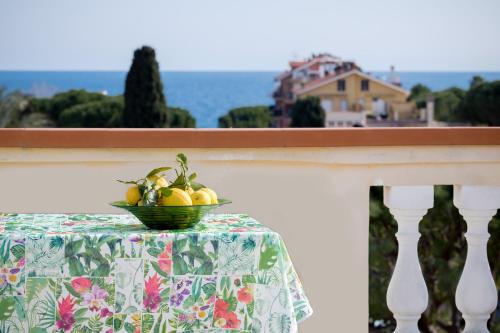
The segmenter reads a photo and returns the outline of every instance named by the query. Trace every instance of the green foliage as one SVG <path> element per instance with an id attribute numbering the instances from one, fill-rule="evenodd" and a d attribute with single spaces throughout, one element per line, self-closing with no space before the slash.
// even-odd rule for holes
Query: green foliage
<path id="1" fill-rule="evenodd" d="M 456 115 L 457 109 L 462 101 L 465 95 L 465 91 L 457 87 L 453 87 L 448 89 L 434 93 L 435 113 L 435 119 L 441 121 L 456 121 Z"/>
<path id="2" fill-rule="evenodd" d="M 483 77 L 479 76 L 474 76 L 471 81 L 470 84 L 470 88 L 473 88 L 478 86 L 484 83 L 485 83 L 485 81 Z"/>
<path id="3" fill-rule="evenodd" d="M 108 97 L 104 100 L 85 103 L 75 105 L 63 110 L 60 114 L 58 120 L 58 127 L 69 127 L 106 128 L 121 127 L 121 122 L 123 106 L 123 98 L 121 97 Z"/>
<path id="4" fill-rule="evenodd" d="M 457 118 L 460 120 L 469 122 L 473 124 L 495 126 L 500 126 L 500 81 L 485 82 L 477 78 L 471 82 L 471 87 L 463 99 L 457 110 Z"/>
<path id="5" fill-rule="evenodd" d="M 34 98 L 19 92 L 6 93 L 5 89 L 0 86 L 0 127 L 37 127 L 108 128 L 123 127 L 123 121 L 124 100 L 123 96 L 108 96 L 98 93 L 88 92 L 84 90 L 73 90 L 55 95 L 51 98 Z M 196 127 L 196 120 L 187 110 L 173 107 L 168 109 L 171 115 L 169 127 L 186 128 Z"/>
<path id="6" fill-rule="evenodd" d="M 5 297 L 1 299 L 0 300 L 0 320 L 4 321 L 10 318 L 12 315 L 15 309 L 15 301 L 14 297 Z"/>
<path id="7" fill-rule="evenodd" d="M 324 127 L 325 119 L 325 112 L 320 103 L 320 99 L 317 97 L 307 97 L 296 101 L 292 108 L 291 115 L 292 113 L 292 120 L 291 127 Z"/>
<path id="8" fill-rule="evenodd" d="M 417 84 L 412 87 L 409 95 L 408 100 L 416 103 L 417 108 L 426 108 L 427 100 L 430 96 L 434 98 L 435 108 L 435 119 L 437 120 L 447 122 L 456 121 L 455 113 L 464 96 L 465 92 L 461 88 L 454 87 L 444 90 L 436 92 L 432 92 L 427 86 L 421 84 Z"/>
<path id="9" fill-rule="evenodd" d="M 487 82 L 481 76 L 474 76 L 471 81 L 469 90 L 465 91 L 459 88 L 455 87 L 440 91 L 435 92 L 431 92 L 429 88 L 420 84 L 414 86 L 408 99 L 416 102 L 419 108 L 425 107 L 427 96 L 432 95 L 435 101 L 435 119 L 440 121 L 449 122 L 463 122 L 477 125 L 500 126 L 500 81 Z"/>
<path id="10" fill-rule="evenodd" d="M 237 108 L 230 110 L 227 114 L 223 116 L 218 119 L 219 127 L 222 128 L 265 128 L 270 127 L 271 123 L 271 114 L 268 106 L 253 106 L 249 107 L 243 107 Z"/>
<path id="11" fill-rule="evenodd" d="M 434 206 L 424 218 L 420 225 L 421 239 L 419 243 L 419 257 L 423 272 L 429 292 L 429 306 L 419 322 L 421 332 L 452 333 L 458 333 L 462 325 L 461 316 L 456 308 L 454 300 L 455 292 L 466 257 L 466 244 L 464 236 L 466 225 L 458 211 L 453 205 L 452 186 L 435 186 L 435 200 Z M 397 242 L 394 235 L 397 231 L 397 225 L 387 209 L 383 204 L 382 187 L 373 187 L 370 194 L 369 259 L 369 289 L 370 295 L 369 300 L 370 320 L 384 320 L 386 327 L 377 329 L 371 327 L 372 332 L 392 332 L 394 328 L 392 315 L 386 305 L 385 296 L 387 289 L 397 258 Z M 489 261 L 491 265 L 493 275 L 496 279 L 497 288 L 500 287 L 500 242 L 489 242 L 488 247 Z M 500 235 L 500 212 L 490 224 L 491 239 L 498 239 Z M 492 332 L 500 332 L 500 322 L 498 318 L 494 318 L 490 323 Z"/>
<path id="12" fill-rule="evenodd" d="M 77 105 L 95 102 L 103 101 L 108 97 L 100 93 L 91 92 L 81 89 L 79 90 L 70 90 L 66 92 L 59 93 L 50 98 L 34 99 L 32 101 L 32 107 L 40 112 L 48 115 L 52 119 L 57 120 L 62 111 Z"/>
<path id="13" fill-rule="evenodd" d="M 191 114 L 188 110 L 182 108 L 174 107 L 168 107 L 169 121 L 169 127 L 174 128 L 196 128 L 196 120 Z"/>
<path id="14" fill-rule="evenodd" d="M 416 104 L 417 108 L 424 108 L 426 107 L 426 103 L 428 96 L 432 95 L 432 91 L 426 86 L 421 84 L 415 84 L 411 89 L 410 94 L 408 98 L 409 101 L 414 101 Z"/>
<path id="15" fill-rule="evenodd" d="M 135 50 L 132 64 L 126 78 L 124 98 L 125 100 L 125 107 L 123 113 L 123 127 L 149 128 L 168 127 L 168 113 L 165 98 L 163 92 L 163 87 L 160 76 L 158 63 L 155 57 L 155 52 L 153 48 L 144 45 L 142 48 Z"/>

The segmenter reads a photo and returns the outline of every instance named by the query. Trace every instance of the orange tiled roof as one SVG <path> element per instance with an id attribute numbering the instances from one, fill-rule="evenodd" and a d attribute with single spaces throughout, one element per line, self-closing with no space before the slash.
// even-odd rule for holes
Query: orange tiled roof
<path id="1" fill-rule="evenodd" d="M 289 64 L 292 69 L 298 68 L 299 67 L 305 64 L 307 62 L 305 61 L 290 61 Z"/>
<path id="2" fill-rule="evenodd" d="M 308 87 L 313 86 L 319 84 L 324 81 L 330 80 L 332 78 L 341 74 L 344 74 L 348 72 L 343 72 L 338 74 L 334 73 L 330 73 L 330 74 L 323 77 L 318 78 L 310 81 L 305 84 L 303 84 L 305 85 L 298 90 L 300 90 L 308 88 Z"/>

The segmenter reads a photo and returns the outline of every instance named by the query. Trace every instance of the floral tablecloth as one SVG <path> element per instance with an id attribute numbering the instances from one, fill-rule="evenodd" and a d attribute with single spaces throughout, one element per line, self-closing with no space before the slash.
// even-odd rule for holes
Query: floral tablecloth
<path id="1" fill-rule="evenodd" d="M 237 214 L 211 215 L 192 229 L 181 231 L 156 231 L 146 228 L 131 215 L 43 214 L 0 214 L 0 333 L 12 333 L 79 332 L 83 333 L 114 332 L 138 333 L 195 332 L 217 333 L 238 332 L 297 332 L 297 323 L 311 315 L 312 311 L 280 236 L 246 215 Z"/>

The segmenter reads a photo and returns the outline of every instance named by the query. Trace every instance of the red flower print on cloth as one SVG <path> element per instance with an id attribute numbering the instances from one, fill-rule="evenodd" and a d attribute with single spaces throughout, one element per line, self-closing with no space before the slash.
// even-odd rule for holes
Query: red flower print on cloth
<path id="1" fill-rule="evenodd" d="M 239 301 L 245 304 L 249 304 L 250 303 L 253 301 L 253 296 L 250 289 L 248 287 L 244 287 L 237 291 L 238 301 Z"/>
<path id="2" fill-rule="evenodd" d="M 215 303 L 214 317 L 217 318 L 224 318 L 227 311 L 229 307 L 229 304 L 223 300 L 222 299 L 218 299 Z"/>
<path id="3" fill-rule="evenodd" d="M 156 272 L 152 277 L 145 281 L 145 297 L 143 302 L 145 307 L 149 311 L 155 311 L 158 307 L 161 301 L 160 292 L 160 279 Z"/>
<path id="4" fill-rule="evenodd" d="M 214 314 L 214 318 L 217 326 L 219 325 L 225 328 L 239 328 L 241 323 L 237 316 L 234 312 L 228 312 L 229 304 L 225 301 L 221 299 L 218 299 L 215 304 Z"/>
<path id="5" fill-rule="evenodd" d="M 71 330 L 72 327 L 75 322 L 73 311 L 73 306 L 75 305 L 75 301 L 74 301 L 69 294 L 67 297 L 62 299 L 60 303 L 58 301 L 58 311 L 61 319 L 57 320 L 56 323 L 57 328 L 61 330 L 67 331 Z"/>
<path id="6" fill-rule="evenodd" d="M 239 320 L 234 312 L 227 312 L 224 318 L 226 321 L 226 326 L 225 324 L 224 328 L 239 328 L 241 323 L 241 321 Z"/>
<path id="7" fill-rule="evenodd" d="M 109 317 L 113 316 L 113 312 L 112 312 L 107 308 L 103 308 L 100 312 L 100 317 L 103 318 Z"/>
<path id="8" fill-rule="evenodd" d="M 80 278 L 73 279 L 71 282 L 71 284 L 73 288 L 76 292 L 81 294 L 86 292 L 91 288 L 92 284 L 92 283 L 88 278 L 82 277 L 78 277 Z"/>
<path id="9" fill-rule="evenodd" d="M 166 272 L 164 273 L 170 274 L 172 269 L 172 262 L 173 264 L 172 257 L 172 242 L 168 242 L 165 246 L 164 251 L 160 253 L 159 257 L 157 258 L 159 259 L 158 263 L 162 271 Z"/>

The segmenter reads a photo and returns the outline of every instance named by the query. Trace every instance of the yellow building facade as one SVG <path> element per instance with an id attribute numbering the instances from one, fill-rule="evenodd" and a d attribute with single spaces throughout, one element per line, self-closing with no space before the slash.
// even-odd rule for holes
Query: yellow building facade
<path id="1" fill-rule="evenodd" d="M 324 78 L 324 79 L 311 82 L 297 90 L 296 98 L 302 98 L 310 96 L 319 97 L 322 105 L 326 112 L 327 119 L 331 124 L 326 123 L 326 126 L 344 126 L 348 126 L 354 123 L 359 123 L 364 125 L 361 118 L 367 115 L 382 116 L 386 116 L 390 119 L 407 119 L 416 116 L 415 111 L 414 103 L 407 102 L 409 92 L 400 87 L 380 80 L 376 78 L 356 70 L 336 76 Z M 335 119 L 344 119 L 340 123 Z M 347 114 L 345 112 L 358 114 Z M 346 124 L 342 125 L 345 120 Z"/>

